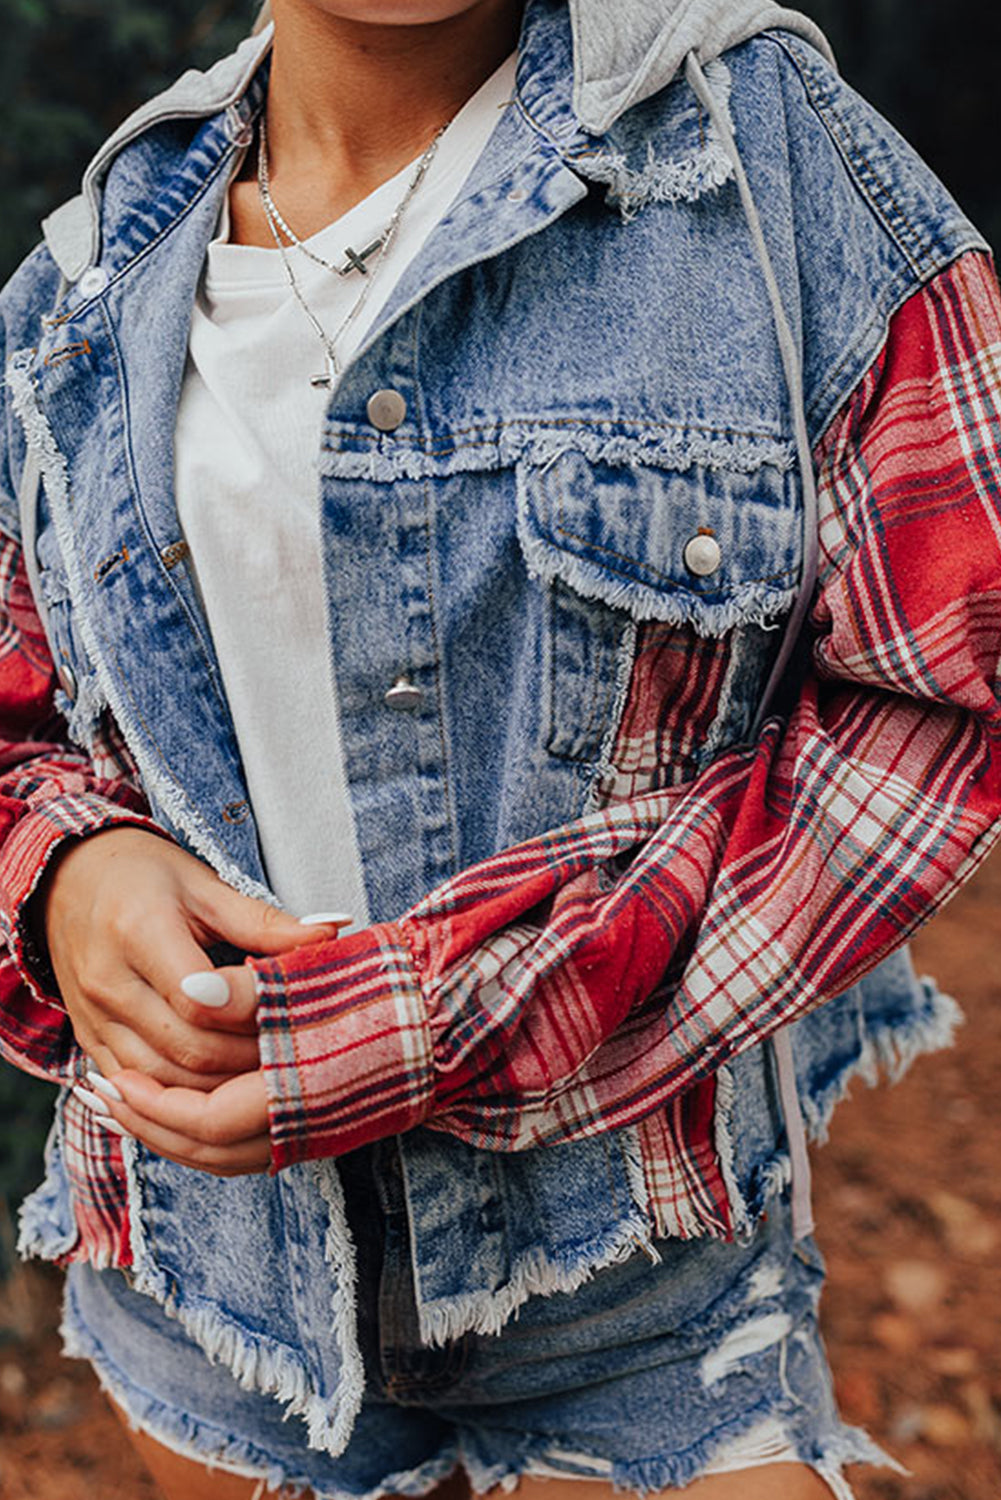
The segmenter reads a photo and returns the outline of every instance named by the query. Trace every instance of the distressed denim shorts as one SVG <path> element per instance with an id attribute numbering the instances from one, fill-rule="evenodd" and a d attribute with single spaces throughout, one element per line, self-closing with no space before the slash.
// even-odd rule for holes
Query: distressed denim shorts
<path id="1" fill-rule="evenodd" d="M 786 1201 L 776 1199 L 749 1243 L 659 1241 L 659 1262 L 642 1252 L 599 1272 L 576 1292 L 534 1297 L 498 1335 L 469 1334 L 442 1347 L 423 1347 L 418 1337 L 403 1186 L 394 1142 L 383 1142 L 342 1159 L 341 1166 L 359 1266 L 359 1334 L 366 1367 L 366 1396 L 349 1445 L 338 1458 L 310 1446 L 300 1417 L 284 1419 L 280 1402 L 242 1388 L 228 1368 L 211 1362 L 155 1301 L 130 1289 L 126 1274 L 73 1264 L 66 1282 L 64 1329 L 66 1353 L 90 1359 L 103 1385 L 139 1428 L 180 1454 L 296 1496 L 311 1488 L 319 1499 L 423 1495 L 462 1465 L 475 1491 L 515 1487 L 521 1474 L 608 1481 L 638 1493 L 682 1487 L 699 1476 L 783 1460 L 812 1464 L 839 1500 L 852 1496 L 841 1465 L 888 1461 L 863 1432 L 840 1423 L 816 1317 L 824 1267 L 812 1240 L 793 1245 Z"/>

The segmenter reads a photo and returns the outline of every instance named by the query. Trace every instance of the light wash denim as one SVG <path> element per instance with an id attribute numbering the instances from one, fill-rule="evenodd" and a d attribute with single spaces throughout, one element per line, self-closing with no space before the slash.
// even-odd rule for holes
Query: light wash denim
<path id="1" fill-rule="evenodd" d="M 408 271 L 330 403 L 319 461 L 329 623 L 349 787 L 373 920 L 393 917 L 458 869 L 586 811 L 613 738 L 637 620 L 660 619 L 733 634 L 732 670 L 692 771 L 747 736 L 801 567 L 800 497 L 787 392 L 770 309 L 726 153 L 681 78 L 592 137 L 574 119 L 569 12 L 556 0 L 529 0 L 516 95 L 462 193 Z M 229 67 L 218 112 L 152 122 L 106 166 L 95 260 L 47 321 L 61 276 L 46 246 L 31 257 L 3 294 L 9 389 L 0 525 L 17 530 L 16 490 L 29 442 L 43 473 L 37 550 L 54 651 L 73 666 L 79 691 L 60 705 L 83 746 L 107 706 L 127 737 L 157 819 L 240 890 L 267 895 L 251 808 L 212 643 L 188 569 L 176 561 L 179 530 L 172 488 L 173 429 L 193 297 L 233 162 L 264 92 L 258 46 Z M 732 119 L 790 322 L 804 352 L 806 413 L 814 442 L 877 354 L 893 310 L 936 272 L 982 241 L 930 173 L 801 36 L 769 32 L 709 63 L 708 80 Z M 136 1288 L 158 1300 L 204 1351 L 305 1418 L 313 1447 L 344 1451 L 362 1401 L 363 1367 L 353 1312 L 356 1267 L 334 1163 L 293 1168 L 274 1178 L 216 1180 L 135 1149 L 128 1149 Z M 631 1131 L 502 1157 L 423 1128 L 401 1140 L 418 1324 L 425 1341 L 498 1331 L 532 1294 L 572 1290 L 652 1239 Z M 818 1136 L 852 1075 L 896 1068 L 949 1038 L 956 1012 L 898 958 L 796 1026 L 793 1043 L 803 1113 Z M 746 1053 L 721 1073 L 715 1138 L 743 1239 L 790 1172 L 769 1053 Z M 25 1248 L 51 1257 L 72 1240 L 72 1205 L 56 1124 L 46 1182 L 24 1210 Z M 727 567 L 700 581 L 683 566 L 684 545 L 702 524 L 712 524 Z M 365 403 L 384 387 L 404 395 L 407 418 L 391 436 L 373 431 Z M 403 670 L 424 692 L 420 713 L 392 713 L 382 695 Z M 327 1326 L 322 1359 L 293 1336 L 306 1305 Z"/>
<path id="2" fill-rule="evenodd" d="M 309 1445 L 301 1418 L 284 1419 L 277 1403 L 239 1385 L 228 1368 L 212 1364 L 155 1302 L 130 1289 L 125 1274 L 77 1264 L 69 1268 L 63 1323 L 67 1352 L 91 1360 L 104 1386 L 146 1432 L 185 1457 L 265 1480 L 290 1495 L 309 1485 L 320 1500 L 424 1494 L 461 1464 L 477 1493 L 512 1484 L 521 1473 L 604 1481 L 641 1493 L 688 1484 L 711 1466 L 742 1467 L 789 1448 L 817 1469 L 840 1500 L 852 1494 L 840 1470 L 844 1463 L 888 1461 L 864 1433 L 839 1422 L 816 1315 L 824 1268 L 813 1241 L 793 1242 L 788 1204 L 780 1198 L 745 1246 L 712 1240 L 656 1242 L 657 1262 L 642 1253 L 597 1275 L 574 1293 L 534 1299 L 497 1335 L 470 1333 L 432 1349 L 421 1341 L 414 1294 L 406 1204 L 395 1141 L 358 1152 L 344 1162 L 349 1218 L 358 1249 L 360 1346 L 365 1369 L 365 1395 L 351 1439 L 339 1457 Z M 328 1349 L 322 1291 L 314 1282 L 305 1286 L 297 1307 L 296 1339 L 321 1368 Z"/>

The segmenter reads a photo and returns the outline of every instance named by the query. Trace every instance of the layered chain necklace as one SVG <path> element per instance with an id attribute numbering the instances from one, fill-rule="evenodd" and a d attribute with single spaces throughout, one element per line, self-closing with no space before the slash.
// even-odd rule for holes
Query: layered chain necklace
<path id="1" fill-rule="evenodd" d="M 337 353 L 337 345 L 359 316 L 367 301 L 380 267 L 386 260 L 398 233 L 404 214 L 425 179 L 447 125 L 440 128 L 418 161 L 411 179 L 381 235 L 369 245 L 358 251 L 349 246 L 344 250 L 345 261 L 340 267 L 318 255 L 294 232 L 280 212 L 271 195 L 266 120 L 262 112 L 259 123 L 257 178 L 260 201 L 292 292 L 321 343 L 325 354 L 325 371 L 310 379 L 311 386 L 332 390 L 344 370 Z M 291 246 L 331 274 L 341 278 L 357 272 L 363 279 L 359 294 L 336 330 L 329 335 L 309 304 L 296 277 L 289 252 Z M 373 269 L 367 263 L 377 256 Z"/>

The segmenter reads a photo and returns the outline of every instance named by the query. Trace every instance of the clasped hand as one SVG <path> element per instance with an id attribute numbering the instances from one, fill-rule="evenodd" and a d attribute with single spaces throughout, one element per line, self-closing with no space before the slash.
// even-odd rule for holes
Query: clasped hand
<path id="1" fill-rule="evenodd" d="M 54 973 L 77 1041 L 95 1066 L 99 1092 L 94 1099 L 120 1128 L 156 1152 L 181 1164 L 224 1176 L 267 1170 L 270 1160 L 266 1085 L 259 1065 L 254 975 L 243 965 L 214 969 L 205 949 L 223 941 L 252 954 L 271 955 L 334 935 L 347 918 L 307 923 L 228 887 L 208 866 L 157 834 L 133 827 L 115 827 L 68 846 L 47 871 L 37 898 Z"/>

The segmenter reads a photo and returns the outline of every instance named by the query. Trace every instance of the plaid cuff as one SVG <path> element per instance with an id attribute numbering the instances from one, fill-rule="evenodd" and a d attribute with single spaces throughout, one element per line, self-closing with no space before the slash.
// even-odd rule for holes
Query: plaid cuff
<path id="1" fill-rule="evenodd" d="M 342 1155 L 371 1141 L 410 1130 L 427 1118 L 434 1104 L 434 1068 L 432 1040 L 426 1007 L 410 950 L 397 923 L 385 923 L 336 940 L 320 941 L 275 957 L 247 959 L 257 984 L 260 1055 L 268 1090 L 272 1161 L 275 1170 L 306 1159 Z"/>
<path id="2" fill-rule="evenodd" d="M 93 793 L 59 793 L 21 817 L 0 849 L 0 927 L 19 972 L 32 994 L 40 1000 L 61 1003 L 44 939 L 44 923 L 37 921 L 33 896 L 52 860 L 68 843 L 116 826 L 135 826 L 168 837 L 152 819 Z"/>

